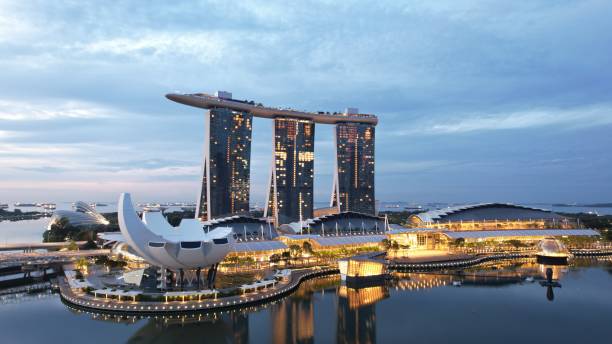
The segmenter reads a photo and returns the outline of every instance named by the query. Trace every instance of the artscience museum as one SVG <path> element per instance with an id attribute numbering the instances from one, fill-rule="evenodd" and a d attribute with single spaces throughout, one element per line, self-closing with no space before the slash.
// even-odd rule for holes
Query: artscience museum
<path id="1" fill-rule="evenodd" d="M 231 250 L 234 237 L 231 227 L 218 227 L 206 233 L 202 222 L 196 219 L 183 219 L 178 227 L 172 227 L 166 220 L 161 212 L 144 212 L 141 220 L 134 207 L 129 193 L 122 193 L 118 205 L 118 220 L 120 229 L 124 239 L 137 254 L 153 265 L 163 270 L 168 269 L 174 272 L 180 272 L 182 281 L 182 275 L 186 272 L 196 272 L 198 281 L 202 269 L 209 268 L 209 284 L 214 280 L 214 273 L 218 265 Z"/>

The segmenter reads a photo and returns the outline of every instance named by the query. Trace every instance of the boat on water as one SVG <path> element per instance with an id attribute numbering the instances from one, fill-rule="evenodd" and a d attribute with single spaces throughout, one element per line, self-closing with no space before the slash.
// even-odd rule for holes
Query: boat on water
<path id="1" fill-rule="evenodd" d="M 15 207 L 36 207 L 37 205 L 33 203 L 19 203 L 19 202 L 14 204 Z"/>
<path id="2" fill-rule="evenodd" d="M 98 207 L 99 206 L 108 206 L 108 204 L 97 202 L 93 202 L 89 204 L 91 205 L 90 206 L 94 208 Z"/>
<path id="3" fill-rule="evenodd" d="M 542 264 L 559 265 L 567 265 L 569 261 L 573 256 L 565 246 L 555 238 L 549 237 L 542 240 L 538 244 L 538 251 L 536 254 L 537 261 Z"/>
<path id="4" fill-rule="evenodd" d="M 54 203 L 39 203 L 41 204 L 37 204 L 37 206 L 42 208 L 46 210 L 52 210 L 56 209 L 56 204 Z"/>

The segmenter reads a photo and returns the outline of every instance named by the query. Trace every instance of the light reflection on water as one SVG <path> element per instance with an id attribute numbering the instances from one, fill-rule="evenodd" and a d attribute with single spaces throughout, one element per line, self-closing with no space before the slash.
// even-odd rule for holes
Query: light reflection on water
<path id="1" fill-rule="evenodd" d="M 549 290 L 538 283 L 545 279 L 546 267 L 527 259 L 466 269 L 459 273 L 397 273 L 385 284 L 356 289 L 341 285 L 338 277 L 328 277 L 305 282 L 295 294 L 274 303 L 255 308 L 218 313 L 152 318 L 120 317 L 69 310 L 56 296 L 0 305 L 0 324 L 5 342 L 71 342 L 83 337 L 94 343 L 125 342 L 136 343 L 197 342 L 218 343 L 366 343 L 425 342 L 446 343 L 450 341 L 461 343 L 486 342 L 583 342 L 587 340 L 603 342 L 609 339 L 609 325 L 612 320 L 612 259 L 577 260 L 569 267 L 553 267 L 553 275 L 563 287 L 554 289 L 554 299 L 550 302 Z M 461 287 L 454 287 L 452 281 L 461 281 Z"/>

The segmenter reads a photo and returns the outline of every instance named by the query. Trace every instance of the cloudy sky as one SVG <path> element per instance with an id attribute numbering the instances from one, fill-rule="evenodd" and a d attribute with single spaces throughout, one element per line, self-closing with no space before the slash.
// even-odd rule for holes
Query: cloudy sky
<path id="1" fill-rule="evenodd" d="M 202 111 L 165 100 L 165 93 L 228 90 L 237 98 L 308 110 L 340 111 L 349 105 L 380 116 L 377 131 L 377 198 L 385 201 L 444 202 L 500 201 L 517 202 L 583 202 L 612 201 L 612 26 L 610 1 L 379 1 L 372 3 L 346 1 L 296 2 L 206 1 L 171 5 L 167 2 L 0 1 L 0 202 L 31 201 L 116 200 L 119 192 L 131 191 L 137 200 L 195 201 L 201 159 L 204 123 Z M 260 118 L 254 122 L 252 178 L 253 202 L 262 204 L 271 157 L 271 125 Z M 331 128 L 319 125 L 316 134 L 316 197 L 320 202 L 329 198 L 333 161 Z"/>

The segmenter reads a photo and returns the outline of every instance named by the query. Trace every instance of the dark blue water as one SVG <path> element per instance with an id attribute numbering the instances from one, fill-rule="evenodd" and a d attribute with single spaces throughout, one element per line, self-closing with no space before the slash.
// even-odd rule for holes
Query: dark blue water
<path id="1" fill-rule="evenodd" d="M 474 269 L 459 274 L 399 274 L 383 285 L 354 289 L 341 286 L 337 277 L 309 281 L 291 296 L 260 309 L 174 318 L 138 319 L 88 314 L 72 310 L 62 304 L 57 295 L 4 300 L 0 306 L 1 343 L 54 343 L 58 342 L 117 343 L 202 343 L 352 343 L 408 343 L 473 343 L 482 342 L 505 343 L 562 343 L 609 342 L 612 319 L 612 262 L 608 260 L 580 261 L 568 268 L 556 268 L 554 274 L 562 286 L 551 291 L 540 285 L 545 269 L 533 262 Z M 452 286 L 452 280 L 463 280 L 461 287 Z M 528 276 L 536 277 L 534 282 L 523 281 Z"/>

